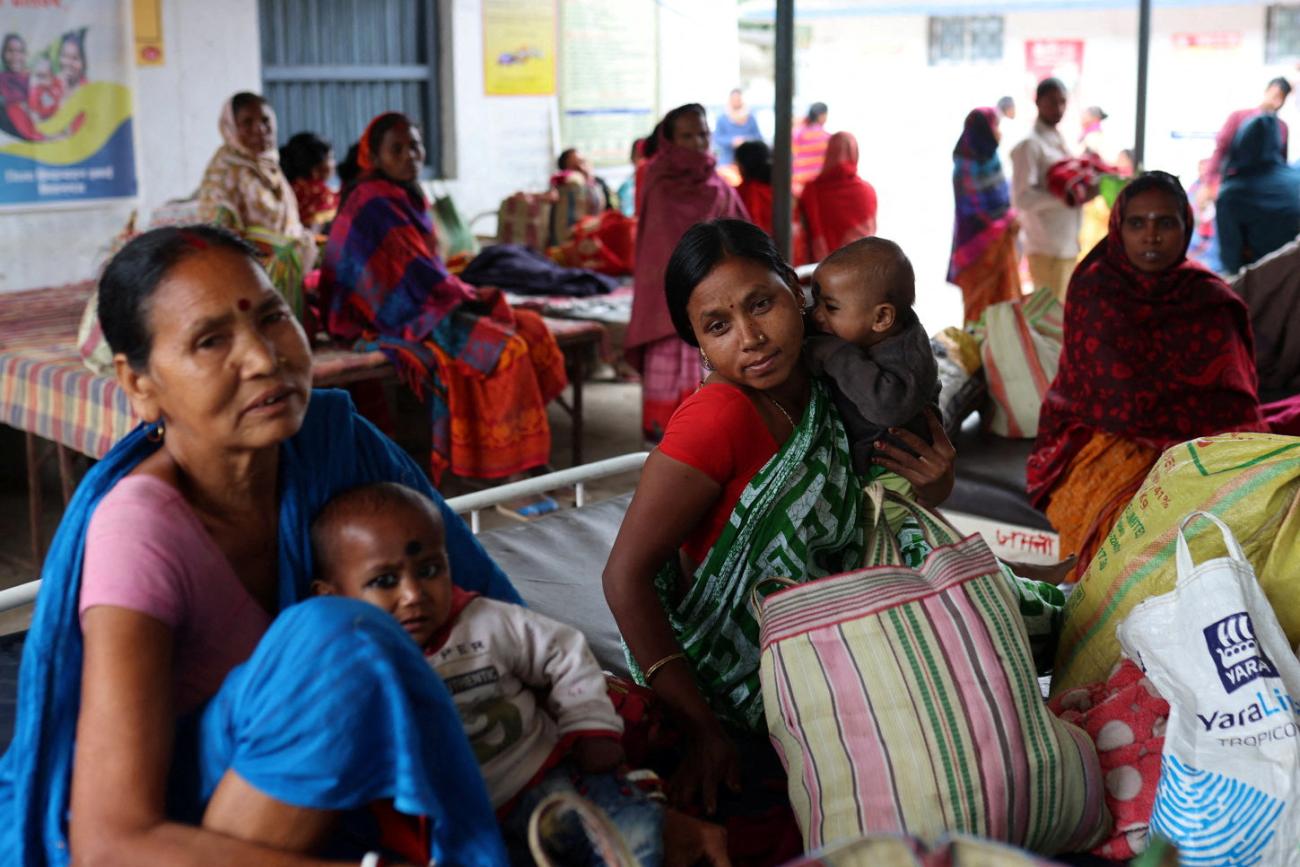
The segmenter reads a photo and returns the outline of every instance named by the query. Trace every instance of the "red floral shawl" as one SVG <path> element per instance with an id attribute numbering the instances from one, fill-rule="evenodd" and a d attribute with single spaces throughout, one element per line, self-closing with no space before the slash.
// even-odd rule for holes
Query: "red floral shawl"
<path id="1" fill-rule="evenodd" d="M 1058 372 L 1042 406 L 1036 443 L 1027 465 L 1028 494 L 1035 507 L 1042 508 L 1074 458 L 1096 431 L 1107 431 L 1161 450 L 1182 441 L 1228 431 L 1267 431 L 1258 403 L 1252 333 L 1245 304 L 1218 276 L 1184 257 L 1168 270 L 1151 276 L 1138 271 L 1126 257 L 1120 232 L 1124 211 L 1132 193 L 1126 189 L 1112 209 L 1108 235 L 1085 257 L 1070 281 L 1065 313 L 1064 344 Z M 1184 197 L 1185 250 L 1195 223 Z"/>
<path id="2" fill-rule="evenodd" d="M 820 174 L 806 185 L 800 198 L 800 206 L 806 225 L 813 261 L 820 261 L 840 247 L 873 233 L 877 207 L 877 198 L 873 187 L 858 176 L 859 151 L 856 140 L 850 133 L 840 132 L 831 136 L 827 149 L 824 166 Z"/>
<path id="3" fill-rule="evenodd" d="M 625 343 L 628 360 L 639 367 L 643 351 L 648 344 L 676 334 L 667 307 L 664 284 L 666 266 L 677 243 L 689 228 L 697 223 L 719 218 L 749 219 L 748 215 L 736 192 L 715 172 L 716 160 L 712 154 L 674 145 L 661 133 L 657 152 L 646 169 L 643 193 L 638 179 L 638 223 L 635 256 L 633 308 Z"/>

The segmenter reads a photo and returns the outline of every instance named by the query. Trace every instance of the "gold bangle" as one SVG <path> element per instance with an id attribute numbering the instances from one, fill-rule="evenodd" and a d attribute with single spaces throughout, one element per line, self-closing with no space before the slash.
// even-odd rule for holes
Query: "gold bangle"
<path id="1" fill-rule="evenodd" d="M 685 660 L 687 657 L 684 652 L 677 652 L 668 655 L 660 659 L 651 665 L 645 670 L 644 675 L 645 680 L 648 685 L 653 677 L 666 665 L 677 660 Z"/>

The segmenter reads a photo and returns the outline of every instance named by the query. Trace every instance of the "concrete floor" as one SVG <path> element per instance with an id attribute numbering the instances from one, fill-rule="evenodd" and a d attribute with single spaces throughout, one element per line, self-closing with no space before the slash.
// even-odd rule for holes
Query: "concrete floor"
<path id="1" fill-rule="evenodd" d="M 24 438 L 19 431 L 0 425 L 0 589 L 24 583 L 38 577 L 31 557 Z M 615 381 L 612 376 L 587 382 L 584 390 L 585 408 L 584 462 L 591 462 L 645 449 L 640 432 L 640 388 L 638 384 Z M 61 511 L 58 476 L 54 461 L 46 461 L 42 481 L 45 508 L 41 519 L 44 538 L 48 540 L 56 530 Z M 552 469 L 570 467 L 570 418 L 560 407 L 552 403 L 549 413 L 553 436 Z M 630 491 L 635 486 L 638 473 L 625 473 L 586 485 L 589 502 Z M 23 610 L 0 614 L 0 635 L 25 627 L 31 612 Z M 490 510 L 481 514 L 483 530 L 513 523 L 512 519 Z M 455 478 L 445 480 L 442 490 L 448 498 L 476 489 Z M 412 437 L 404 424 L 399 424 L 398 440 L 403 443 L 418 442 L 418 433 Z M 573 505 L 572 488 L 553 494 L 562 506 Z M 410 421 L 412 407 L 401 401 L 399 421 Z"/>

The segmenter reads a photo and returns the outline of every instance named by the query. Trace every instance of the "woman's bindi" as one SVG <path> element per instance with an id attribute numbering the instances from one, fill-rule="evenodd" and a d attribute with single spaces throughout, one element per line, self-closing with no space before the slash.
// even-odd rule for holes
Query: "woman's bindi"
<path id="1" fill-rule="evenodd" d="M 246 298 L 239 298 L 237 304 L 238 308 L 241 312 L 245 312 L 251 309 L 252 304 L 250 300 Z"/>
<path id="2" fill-rule="evenodd" d="M 417 556 L 421 553 L 423 546 L 419 541 L 411 540 L 405 547 L 405 552 L 406 556 L 411 557 Z"/>

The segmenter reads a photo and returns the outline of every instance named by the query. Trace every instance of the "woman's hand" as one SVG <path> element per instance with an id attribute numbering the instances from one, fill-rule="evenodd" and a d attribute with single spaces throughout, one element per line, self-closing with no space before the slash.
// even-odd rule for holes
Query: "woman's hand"
<path id="1" fill-rule="evenodd" d="M 900 428 L 891 429 L 890 434 L 905 443 L 915 455 L 882 439 L 875 443 L 876 453 L 873 462 L 899 475 L 911 483 L 919 503 L 929 508 L 937 507 L 951 494 L 955 481 L 955 463 L 956 451 L 944 430 L 938 415 L 933 409 L 927 408 L 925 412 L 934 444 L 928 444 L 911 432 Z"/>
<path id="2" fill-rule="evenodd" d="M 578 738 L 572 749 L 572 757 L 579 769 L 585 774 L 593 775 L 611 772 L 624 762 L 625 756 L 621 743 L 617 738 L 591 736 Z"/>
<path id="3" fill-rule="evenodd" d="M 690 725 L 686 732 L 686 747 L 677 771 L 669 782 L 667 792 L 670 804 L 683 808 L 701 807 L 707 816 L 716 813 L 719 787 L 724 785 L 734 793 L 740 790 L 739 756 L 735 745 L 715 720 L 711 723 Z"/>
<path id="4" fill-rule="evenodd" d="M 70 809 L 69 843 L 78 863 L 203 867 L 235 863 L 247 867 L 302 867 L 331 864 L 295 853 L 315 850 L 335 825 L 333 813 L 289 806 L 258 791 L 231 770 L 226 771 L 205 811 L 203 828 L 168 822 L 165 808 L 168 770 L 171 766 L 175 722 L 171 694 L 174 631 L 154 617 L 113 606 L 97 604 L 83 614 L 84 658 Z"/>
<path id="5" fill-rule="evenodd" d="M 702 864 L 712 867 L 731 867 L 727 852 L 727 835 L 724 827 L 690 816 L 670 807 L 664 810 L 663 831 L 663 867 L 698 867 Z"/>

